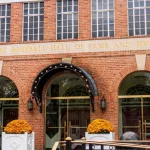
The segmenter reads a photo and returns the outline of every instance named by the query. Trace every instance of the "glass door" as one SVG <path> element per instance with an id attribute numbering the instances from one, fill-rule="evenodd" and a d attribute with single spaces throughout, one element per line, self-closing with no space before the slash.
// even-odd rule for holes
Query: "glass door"
<path id="1" fill-rule="evenodd" d="M 88 125 L 90 121 L 90 103 L 89 99 L 76 99 L 72 100 L 68 100 L 69 105 L 68 110 L 68 126 L 67 124 L 68 128 L 69 134 L 68 134 L 71 138 L 75 140 L 78 139 L 82 139 L 80 138 L 85 137 L 85 133 Z"/>
<path id="2" fill-rule="evenodd" d="M 47 143 L 46 148 L 47 150 L 52 148 L 52 147 L 56 141 L 65 141 L 66 137 L 70 137 L 74 140 L 80 139 L 85 136 L 86 129 L 88 124 L 90 120 L 90 103 L 89 96 L 83 96 L 79 97 L 62 97 L 64 98 L 58 97 L 52 98 L 48 100 L 47 99 L 46 115 L 46 137 Z M 64 149 L 64 145 L 62 145 L 58 148 L 60 149 Z"/>
<path id="3" fill-rule="evenodd" d="M 149 114 L 150 110 L 150 98 L 149 97 L 145 98 L 147 97 L 143 98 L 143 139 L 145 140 L 150 139 L 150 112 Z"/>
<path id="4" fill-rule="evenodd" d="M 131 95 L 133 96 L 119 96 L 120 100 L 120 117 L 119 115 L 121 121 L 120 122 L 120 137 L 124 132 L 131 131 L 132 131 L 138 134 L 142 140 L 149 139 L 150 139 L 150 117 L 149 113 L 150 107 L 150 96 L 142 95 L 144 96 L 139 95 L 141 96 L 135 95 L 136 96 Z"/>

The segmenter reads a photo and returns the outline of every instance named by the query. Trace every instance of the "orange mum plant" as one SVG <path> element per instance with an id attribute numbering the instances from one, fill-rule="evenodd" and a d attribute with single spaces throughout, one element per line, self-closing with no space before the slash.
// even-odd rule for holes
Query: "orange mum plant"
<path id="1" fill-rule="evenodd" d="M 9 122 L 5 128 L 4 127 L 4 132 L 10 134 L 22 134 L 26 132 L 28 133 L 32 133 L 32 128 L 27 121 L 23 120 L 14 120 L 10 122 Z"/>
<path id="2" fill-rule="evenodd" d="M 105 133 L 114 132 L 114 128 L 110 122 L 106 120 L 102 119 L 95 119 L 97 120 L 93 120 L 88 126 L 87 131 L 89 133 Z"/>

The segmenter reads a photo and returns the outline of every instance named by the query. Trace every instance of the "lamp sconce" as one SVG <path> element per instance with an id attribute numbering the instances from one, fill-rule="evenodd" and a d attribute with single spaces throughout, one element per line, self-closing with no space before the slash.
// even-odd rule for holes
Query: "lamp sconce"
<path id="1" fill-rule="evenodd" d="M 105 110 L 107 106 L 107 103 L 105 97 L 104 99 L 104 95 L 100 101 L 100 106 L 102 110 Z"/>
<path id="2" fill-rule="evenodd" d="M 33 110 L 33 102 L 31 98 L 29 98 L 28 103 L 28 110 L 31 111 Z"/>

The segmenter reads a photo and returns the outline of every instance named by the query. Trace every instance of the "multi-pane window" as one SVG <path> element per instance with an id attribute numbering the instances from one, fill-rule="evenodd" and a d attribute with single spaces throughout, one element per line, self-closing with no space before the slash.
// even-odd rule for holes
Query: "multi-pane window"
<path id="1" fill-rule="evenodd" d="M 129 36 L 140 35 L 145 35 L 150 34 L 150 0 L 128 0 L 128 28 Z"/>
<path id="2" fill-rule="evenodd" d="M 78 0 L 57 0 L 57 39 L 71 39 L 78 38 Z"/>
<path id="3" fill-rule="evenodd" d="M 92 37 L 107 37 L 114 36 L 114 0 L 92 0 Z"/>
<path id="4" fill-rule="evenodd" d="M 11 10 L 11 5 L 9 4 L 5 4 L 7 5 L 0 5 L 0 42 L 9 42 L 10 40 L 10 24 Z"/>
<path id="5" fill-rule="evenodd" d="M 32 3 L 24 3 L 24 7 L 23 24 L 23 41 L 38 40 L 43 40 L 43 36 L 44 22 L 44 2 L 36 2 Z"/>

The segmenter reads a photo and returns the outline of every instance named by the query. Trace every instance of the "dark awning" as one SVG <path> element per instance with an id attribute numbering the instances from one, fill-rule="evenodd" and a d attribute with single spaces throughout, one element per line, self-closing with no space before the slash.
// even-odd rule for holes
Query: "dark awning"
<path id="1" fill-rule="evenodd" d="M 44 69 L 38 74 L 33 83 L 31 91 L 32 96 L 36 101 L 37 104 L 40 108 L 40 112 L 42 112 L 42 94 L 43 88 L 47 81 L 55 74 L 61 71 L 68 70 L 69 70 L 75 73 L 80 76 L 80 77 L 84 79 L 88 86 L 87 86 L 90 98 L 91 98 L 92 109 L 94 112 L 94 96 L 98 96 L 98 91 L 95 83 L 93 79 L 89 73 L 82 69 L 71 64 L 67 63 L 58 63 L 49 66 Z"/>

